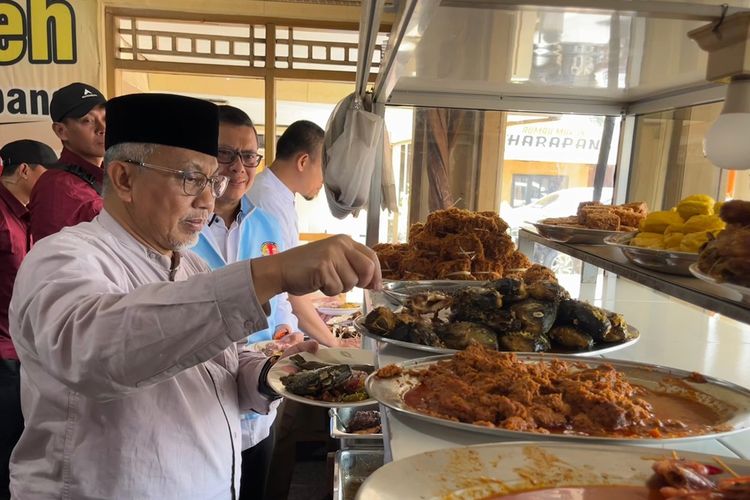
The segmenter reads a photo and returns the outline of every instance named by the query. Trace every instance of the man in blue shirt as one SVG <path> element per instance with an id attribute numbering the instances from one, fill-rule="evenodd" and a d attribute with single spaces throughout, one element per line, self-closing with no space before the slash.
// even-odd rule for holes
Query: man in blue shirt
<path id="1" fill-rule="evenodd" d="M 213 270 L 237 261 L 269 255 L 285 250 L 277 222 L 267 213 L 251 204 L 245 194 L 252 184 L 262 156 L 258 154 L 257 133 L 251 120 L 245 112 L 232 106 L 219 106 L 219 145 L 218 152 L 219 174 L 229 177 L 229 184 L 223 195 L 216 199 L 214 213 L 202 231 L 198 243 L 191 249 L 204 259 Z M 263 498 L 274 444 L 272 425 L 277 413 L 274 407 L 267 415 L 245 414 L 242 418 L 243 443 L 240 500 Z M 287 297 L 285 293 L 271 299 L 271 312 L 268 329 L 258 332 L 249 332 L 248 344 L 276 338 L 289 345 L 302 339 L 302 334 L 294 334 L 297 329 L 297 319 L 293 314 Z"/>

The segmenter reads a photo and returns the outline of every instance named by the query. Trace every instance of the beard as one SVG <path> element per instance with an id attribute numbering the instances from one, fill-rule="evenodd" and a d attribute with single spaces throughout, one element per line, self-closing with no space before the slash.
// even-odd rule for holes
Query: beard
<path id="1" fill-rule="evenodd" d="M 196 233 L 181 241 L 175 239 L 169 240 L 169 248 L 174 252 L 182 252 L 191 248 L 196 245 L 199 239 L 200 233 Z"/>

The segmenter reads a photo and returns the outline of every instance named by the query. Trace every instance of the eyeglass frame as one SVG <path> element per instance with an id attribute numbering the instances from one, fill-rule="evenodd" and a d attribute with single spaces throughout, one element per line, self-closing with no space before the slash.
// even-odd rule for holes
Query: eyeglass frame
<path id="1" fill-rule="evenodd" d="M 223 147 L 219 147 L 218 150 L 219 152 L 223 151 L 227 152 L 231 152 L 233 155 L 230 161 L 226 162 L 219 161 L 217 152 L 217 162 L 221 165 L 227 166 L 233 164 L 238 157 L 242 165 L 247 168 L 257 168 L 264 157 L 256 152 L 244 152 L 240 150 Z M 253 165 L 249 165 L 244 162 L 242 158 L 243 154 L 251 155 L 257 158 L 257 162 Z"/>
<path id="2" fill-rule="evenodd" d="M 210 176 L 198 171 L 173 169 L 145 162 L 133 160 L 121 160 L 124 162 L 133 164 L 142 167 L 167 173 L 176 174 L 180 176 L 182 180 L 182 185 L 183 193 L 188 196 L 199 196 L 210 182 L 212 186 L 211 192 L 215 199 L 220 197 L 225 191 L 228 186 L 229 180 L 229 176 L 219 175 Z M 186 187 L 187 178 L 187 174 L 196 175 L 205 179 L 201 188 L 194 194 L 189 193 Z M 217 181 L 225 184 L 218 193 L 213 187 Z"/>

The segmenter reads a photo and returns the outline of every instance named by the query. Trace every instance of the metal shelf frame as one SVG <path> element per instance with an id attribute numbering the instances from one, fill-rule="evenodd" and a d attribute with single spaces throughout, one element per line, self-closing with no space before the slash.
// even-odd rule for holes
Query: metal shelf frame
<path id="1" fill-rule="evenodd" d="M 750 324 L 750 308 L 740 302 L 733 300 L 730 292 L 725 293 L 715 287 L 696 278 L 656 272 L 635 265 L 629 262 L 617 247 L 602 245 L 589 245 L 560 243 L 548 239 L 528 229 L 520 229 L 519 234 L 519 247 L 522 251 L 529 248 L 529 244 L 537 243 L 566 254 L 587 263 L 691 304 L 720 314 L 743 323 Z"/>

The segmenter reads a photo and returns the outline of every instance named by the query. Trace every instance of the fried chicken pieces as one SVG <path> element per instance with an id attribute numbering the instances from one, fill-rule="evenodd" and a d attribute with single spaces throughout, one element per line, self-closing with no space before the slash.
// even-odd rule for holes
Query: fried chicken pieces
<path id="1" fill-rule="evenodd" d="M 383 278 L 401 280 L 457 279 L 464 280 L 495 280 L 531 266 L 529 259 L 517 250 L 510 236 L 506 232 L 509 225 L 494 212 L 476 212 L 455 208 L 433 212 L 428 215 L 426 222 L 413 224 L 409 229 L 409 244 L 377 244 L 373 248 L 379 256 Z"/>
<path id="2" fill-rule="evenodd" d="M 704 247 L 699 257 L 698 264 L 699 269 L 720 281 L 750 287 L 750 201 L 732 200 L 721 205 L 720 216 L 727 224 L 726 228 L 717 235 L 715 239 L 709 240 Z"/>
<path id="3" fill-rule="evenodd" d="M 557 225 L 593 229 L 617 231 L 634 231 L 638 228 L 640 221 L 644 219 L 648 212 L 646 204 L 642 202 L 637 202 L 620 205 L 605 205 L 599 202 L 593 201 L 580 203 L 576 215 L 567 217 L 542 219 L 541 223 L 549 225 Z"/>

